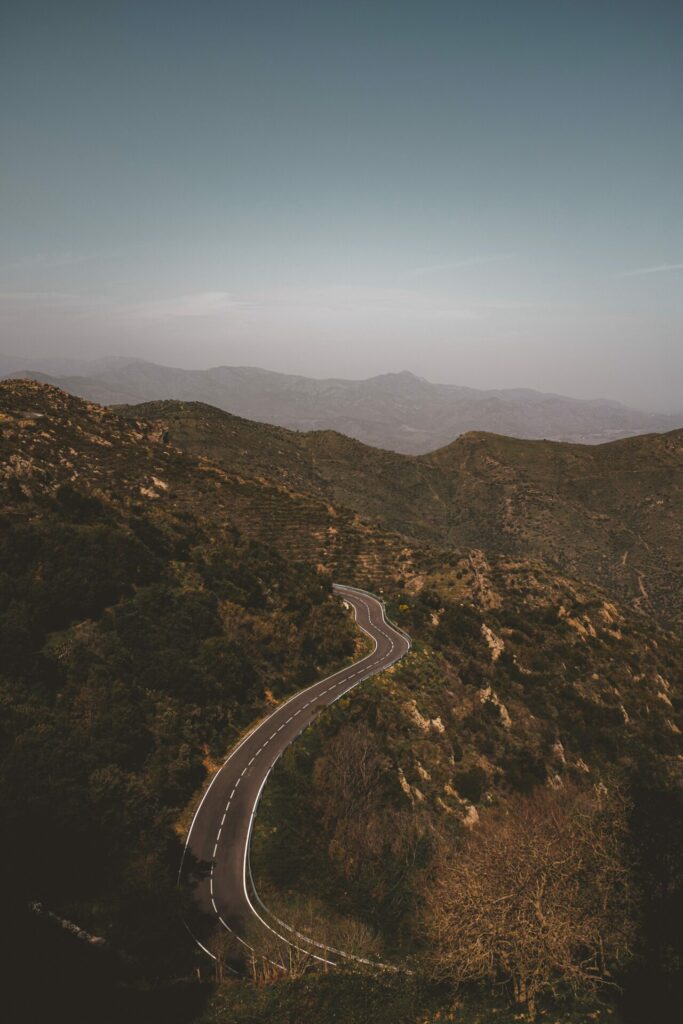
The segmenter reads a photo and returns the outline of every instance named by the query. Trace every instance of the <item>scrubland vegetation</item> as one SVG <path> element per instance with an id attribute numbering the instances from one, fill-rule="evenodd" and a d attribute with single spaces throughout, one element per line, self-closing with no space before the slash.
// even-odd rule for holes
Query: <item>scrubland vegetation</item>
<path id="1" fill-rule="evenodd" d="M 622 534 L 593 577 L 582 570 L 581 529 L 546 505 L 549 538 L 567 533 L 567 551 L 548 558 L 537 534 L 494 548 L 438 540 L 435 524 L 408 515 L 426 501 L 420 468 L 401 536 L 362 490 L 357 448 L 311 440 L 317 462 L 304 464 L 299 436 L 265 437 L 251 477 L 242 439 L 223 455 L 215 438 L 210 460 L 173 446 L 172 426 L 123 419 L 39 384 L 2 384 L 2 477 L 0 481 L 0 701 L 0 803 L 7 930 L 14 936 L 8 967 L 18 983 L 11 1019 L 34 1019 L 64 1005 L 73 1020 L 199 1022 L 504 1022 L 535 1016 L 544 1021 L 673 1021 L 680 1004 L 683 810 L 680 770 L 680 677 L 683 643 L 673 621 L 652 614 L 676 572 L 676 491 L 668 485 L 665 521 L 653 519 L 657 479 L 649 474 L 628 531 L 647 521 L 651 563 L 661 562 L 650 603 L 622 574 Z M 203 787 L 236 737 L 280 698 L 353 656 L 359 638 L 330 590 L 332 576 L 385 591 L 392 615 L 415 639 L 410 656 L 330 709 L 281 759 L 265 790 L 256 821 L 252 865 L 258 895 L 281 920 L 318 941 L 390 966 L 331 969 L 295 952 L 277 968 L 261 957 L 242 958 L 243 979 L 231 973 L 236 953 L 217 931 L 215 967 L 195 948 L 181 923 L 193 915 L 191 893 L 176 888 L 184 827 Z M 396 468 L 386 462 L 382 487 L 389 489 Z M 75 922 L 80 939 L 54 919 Z M 260 427 L 249 425 L 250 444 L 257 445 Z M 670 442 L 659 459 L 676 461 Z M 342 497 L 328 483 L 337 474 Z"/>

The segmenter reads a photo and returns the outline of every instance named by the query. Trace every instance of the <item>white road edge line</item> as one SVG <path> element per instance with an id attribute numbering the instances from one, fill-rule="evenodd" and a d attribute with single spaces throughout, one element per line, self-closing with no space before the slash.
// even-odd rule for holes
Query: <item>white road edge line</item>
<path id="1" fill-rule="evenodd" d="M 328 960 L 313 953 L 309 950 L 299 946 L 283 936 L 272 928 L 256 910 L 250 898 L 246 880 L 247 863 L 249 859 L 251 836 L 257 808 L 263 789 L 273 767 L 276 762 L 273 762 L 262 782 L 258 792 L 252 809 L 245 847 L 243 866 L 243 887 L 245 897 L 252 911 L 261 923 L 273 934 L 286 943 L 322 962 L 332 965 L 337 965 L 332 961 Z M 277 917 L 267 908 L 258 895 L 252 877 L 252 884 L 255 897 L 266 912 L 270 914 L 279 925 L 299 937 L 318 947 L 334 953 L 348 959 L 367 964 L 372 964 L 372 961 L 335 949 L 317 941 L 303 936 Z M 328 706 L 335 702 L 369 676 L 364 675 L 363 679 L 359 681 L 340 693 Z M 383 619 L 387 625 L 385 616 L 384 603 L 379 601 Z M 370 607 L 361 598 L 360 600 L 368 612 L 368 617 L 370 620 Z M 369 669 L 381 664 L 377 661 L 365 668 Z M 370 635 L 364 627 L 358 623 L 359 628 Z M 337 685 L 342 686 L 349 679 L 340 681 Z M 371 657 L 377 649 L 377 643 L 375 639 L 375 650 L 368 656 Z M 388 639 L 390 638 L 379 629 L 380 634 Z M 394 662 L 390 662 L 382 668 L 388 668 Z M 407 653 L 410 649 L 411 643 L 407 637 L 409 645 Z M 354 607 L 354 616 L 357 620 L 356 611 Z M 389 965 L 376 964 L 387 968 Z M 375 595 L 364 595 L 372 597 Z M 364 674 L 360 672 L 355 674 Z"/>
<path id="2" fill-rule="evenodd" d="M 354 618 L 359 628 L 371 638 L 374 644 L 373 650 L 355 664 L 358 671 L 333 684 L 325 690 L 313 697 L 301 708 L 291 716 L 270 737 L 270 741 L 287 724 L 318 698 L 336 687 L 348 684 L 350 680 L 362 675 L 362 679 L 337 695 L 332 701 L 328 702 L 325 706 L 329 706 L 350 690 L 366 679 L 376 671 L 381 661 L 367 663 L 374 655 L 378 648 L 378 640 L 358 622 L 357 610 L 352 604 Z M 204 794 L 196 810 L 189 827 L 178 873 L 178 885 L 181 881 L 183 865 L 194 825 L 212 786 L 231 760 L 253 735 L 291 702 L 307 692 L 305 689 L 292 695 L 252 728 L 235 747 L 215 774 Z M 256 810 L 263 789 L 272 769 L 271 764 L 260 786 L 252 809 L 245 847 L 243 870 L 243 885 L 245 897 L 253 913 L 266 928 L 287 944 L 307 953 L 316 959 L 330 965 L 335 965 L 333 961 L 328 960 L 298 946 L 272 929 L 256 910 L 250 899 L 246 883 L 246 865 L 249 854 L 251 837 Z M 359 601 L 367 610 L 369 623 L 371 623 L 371 614 L 370 607 L 362 598 L 369 597 L 378 602 L 384 624 L 389 625 L 386 619 L 384 601 L 367 592 L 351 586 L 334 584 L 333 588 L 337 595 L 343 597 L 343 589 L 353 590 L 359 597 Z M 211 901 L 220 923 L 244 945 L 254 952 L 253 948 L 233 932 L 220 915 L 213 896 L 213 864 L 212 862 L 210 876 Z M 214 862 L 222 827 L 231 800 L 239 783 L 248 768 L 244 768 L 233 789 L 225 809 L 219 830 L 213 856 Z M 308 940 L 312 944 L 349 958 L 368 963 L 362 958 L 331 949 L 312 939 Z M 312 684 L 308 689 L 310 691 L 347 670 L 341 669 L 329 676 Z M 388 655 L 396 648 L 392 638 L 377 627 L 378 633 L 390 642 L 391 646 Z M 408 635 L 398 627 L 391 626 L 402 635 L 408 644 L 407 653 L 413 646 Z M 193 935 L 198 946 L 214 960 L 217 958 Z M 259 749 L 254 757 L 248 762 L 250 766 L 269 741 L 268 739 Z M 282 926 L 296 934 L 289 926 L 275 918 Z M 388 668 L 394 661 L 378 669 L 381 670 Z M 254 887 L 255 896 L 267 910 L 258 896 Z M 274 917 L 271 911 L 266 911 Z M 276 762 L 281 755 L 279 753 Z"/>

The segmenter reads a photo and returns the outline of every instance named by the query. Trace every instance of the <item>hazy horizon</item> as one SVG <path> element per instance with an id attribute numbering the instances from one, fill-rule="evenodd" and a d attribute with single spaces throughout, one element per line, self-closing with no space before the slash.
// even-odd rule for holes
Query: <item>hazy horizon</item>
<path id="1" fill-rule="evenodd" d="M 4 231 L 0 240 L 0 350 L 28 358 L 124 356 L 188 368 L 246 365 L 312 377 L 363 378 L 404 369 L 433 381 L 484 389 L 527 388 L 582 398 L 609 398 L 643 410 L 679 412 L 683 379 L 683 134 L 679 128 L 683 86 L 683 6 L 668 0 L 614 5 L 518 2 L 283 5 L 167 2 L 10 5 L 4 16 L 1 49 Z"/>
<path id="2" fill-rule="evenodd" d="M 55 355 L 47 356 L 26 357 L 26 365 L 21 365 L 22 359 L 14 353 L 2 352 L 0 356 L 0 377 L 3 377 L 3 363 L 16 361 L 17 365 L 4 373 L 14 377 L 23 370 L 33 373 L 40 372 L 56 379 L 89 375 L 87 370 L 92 370 L 93 377 L 97 379 L 97 371 L 117 363 L 128 365 L 138 362 L 167 369 L 206 372 L 222 369 L 246 370 L 286 375 L 323 382 L 328 381 L 361 382 L 383 377 L 409 374 L 431 385 L 451 386 L 467 390 L 496 393 L 501 392 L 521 392 L 528 391 L 553 397 L 590 402 L 604 402 L 623 405 L 635 412 L 681 415 L 683 408 L 683 400 L 669 408 L 649 408 L 621 402 L 607 394 L 584 397 L 566 392 L 537 388 L 531 388 L 525 385 L 497 387 L 476 387 L 466 382 L 437 380 L 407 369 L 388 370 L 364 376 L 354 376 L 342 374 L 315 374 L 276 370 L 270 367 L 250 363 L 201 365 L 184 363 L 161 363 L 138 356 L 104 355 L 98 358 L 84 358 Z"/>

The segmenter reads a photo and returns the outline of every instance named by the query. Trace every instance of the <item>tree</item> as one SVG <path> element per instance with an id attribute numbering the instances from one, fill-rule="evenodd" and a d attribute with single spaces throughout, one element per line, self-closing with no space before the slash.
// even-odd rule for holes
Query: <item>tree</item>
<path id="1" fill-rule="evenodd" d="M 408 809 L 398 781 L 398 774 L 379 745 L 377 736 L 365 723 L 351 723 L 342 727 L 336 735 L 326 742 L 324 754 L 317 759 L 314 769 L 314 804 L 327 844 L 327 854 L 341 877 L 352 880 L 357 897 L 354 912 L 361 911 L 361 906 L 369 900 L 379 908 L 384 926 L 399 928 L 412 914 L 413 903 L 411 886 L 416 864 L 422 855 L 424 843 L 424 826 L 413 808 Z"/>
<path id="2" fill-rule="evenodd" d="M 425 926 L 432 945 L 428 959 L 433 975 L 457 982 L 487 982 L 510 987 L 517 1003 L 525 1005 L 530 1016 L 535 1016 L 538 996 L 568 990 L 579 996 L 613 983 L 611 971 L 629 955 L 632 932 L 630 913 L 632 887 L 623 851 L 626 828 L 625 804 L 618 793 L 568 791 L 537 790 L 533 795 L 513 797 L 500 813 L 490 813 L 457 853 L 444 840 L 435 854 L 435 880 L 425 893 Z"/>
<path id="3" fill-rule="evenodd" d="M 247 938 L 253 947 L 246 960 L 251 979 L 257 984 L 266 984 L 300 977 L 314 969 L 328 970 L 333 965 L 347 965 L 358 971 L 364 963 L 378 962 L 381 946 L 376 935 L 362 922 L 354 918 L 331 914 L 312 897 L 290 900 L 282 912 L 286 921 L 271 914 L 275 932 L 255 925 Z"/>
<path id="4" fill-rule="evenodd" d="M 257 987 L 289 979 L 300 978 L 323 961 L 317 959 L 312 948 L 306 948 L 294 935 L 291 943 L 280 937 L 280 932 L 269 931 L 260 926 L 254 926 L 248 936 L 250 952 L 246 954 L 246 966 L 252 981 Z"/>
<path id="5" fill-rule="evenodd" d="M 221 924 L 217 924 L 208 940 L 208 950 L 213 959 L 215 981 L 220 984 L 224 981 L 227 975 L 238 975 L 244 960 L 245 947 L 240 946 L 239 942 L 235 935 Z"/>

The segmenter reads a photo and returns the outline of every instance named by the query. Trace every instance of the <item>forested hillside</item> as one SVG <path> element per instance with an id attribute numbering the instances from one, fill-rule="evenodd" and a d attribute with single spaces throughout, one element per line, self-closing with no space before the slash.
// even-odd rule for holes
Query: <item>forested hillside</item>
<path id="1" fill-rule="evenodd" d="M 601 584 L 612 596 L 669 622 L 682 622 L 683 594 L 680 581 L 683 564 L 683 431 L 650 435 L 594 446 L 517 439 L 474 432 L 431 454 L 414 458 L 376 449 L 329 431 L 304 434 L 256 424 L 197 403 L 161 402 L 121 410 L 127 415 L 159 420 L 180 448 L 207 454 L 227 468 L 277 481 L 287 489 L 307 492 L 354 511 L 385 529 L 435 547 L 477 548 L 541 560 L 562 572 Z M 394 568 L 410 576 L 411 563 L 401 566 L 395 560 Z"/>
<path id="2" fill-rule="evenodd" d="M 29 903 L 34 902 L 101 938 L 132 979 L 168 979 L 191 970 L 192 948 L 180 924 L 181 896 L 176 884 L 181 847 L 178 818 L 229 745 L 268 705 L 354 653 L 354 632 L 337 602 L 330 599 L 330 578 L 302 564 L 291 564 L 237 527 L 217 473 L 98 408 L 42 386 L 3 384 L 1 397 L 2 473 L 0 484 L 0 628 L 2 632 L 0 813 L 3 824 L 3 874 L 10 911 L 8 927 L 32 937 Z M 54 955 L 48 940 L 44 956 Z"/>
<path id="3" fill-rule="evenodd" d="M 19 966 L 32 945 L 50 965 L 49 989 L 87 1019 L 95 999 L 100 1019 L 226 1022 L 395 1022 L 512 1020 L 532 1011 L 552 1021 L 673 1019 L 682 951 L 677 932 L 683 889 L 677 853 L 681 827 L 680 473 L 681 433 L 592 448 L 471 435 L 429 457 L 400 457 L 327 432 L 306 435 L 255 424 L 194 403 L 158 403 L 114 413 L 32 381 L 0 384 L 0 611 L 3 642 L 0 812 L 9 842 L 2 851 Z M 252 982 L 221 980 L 182 930 L 181 912 L 192 917 L 191 894 L 175 888 L 183 833 L 203 786 L 238 735 L 276 701 L 354 655 L 359 637 L 330 590 L 332 578 L 384 591 L 392 615 L 415 640 L 410 656 L 329 710 L 287 753 L 269 781 L 256 822 L 253 865 L 258 891 L 275 912 L 320 934 L 335 919 L 370 936 L 377 955 L 412 974 L 290 972 L 276 982 L 255 970 Z M 106 941 L 103 947 L 63 934 L 47 911 Z M 527 953 L 510 963 L 502 952 L 510 942 Z M 519 877 L 546 881 L 534 892 Z"/>

